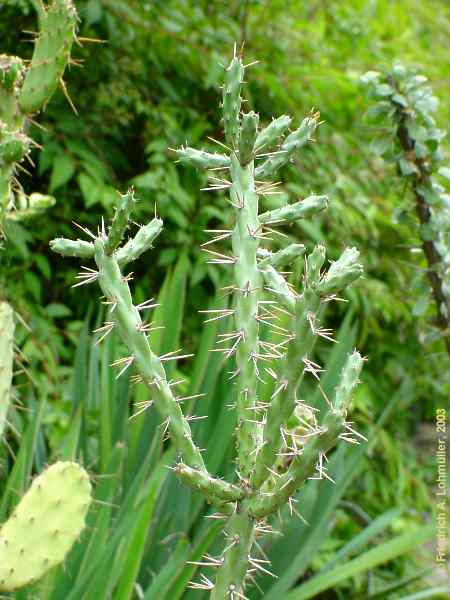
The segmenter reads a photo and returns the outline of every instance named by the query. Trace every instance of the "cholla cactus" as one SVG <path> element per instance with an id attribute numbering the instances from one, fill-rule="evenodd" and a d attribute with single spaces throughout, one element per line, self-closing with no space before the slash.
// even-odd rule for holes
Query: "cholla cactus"
<path id="1" fill-rule="evenodd" d="M 91 502 L 91 486 L 87 472 L 75 463 L 69 462 L 58 462 L 47 469 L 34 480 L 31 487 L 22 499 L 7 522 L 0 529 L 0 591 L 12 591 L 36 581 L 52 568 L 63 561 L 84 528 L 86 515 Z"/>
<path id="2" fill-rule="evenodd" d="M 129 355 L 115 362 L 121 373 L 132 365 L 138 369 L 134 379 L 146 383 L 152 396 L 147 405 L 155 405 L 178 452 L 178 461 L 173 471 L 184 482 L 201 492 L 225 519 L 226 547 L 218 558 L 207 557 L 200 564 L 218 568 L 214 581 L 205 576 L 191 587 L 210 590 L 212 600 L 245 600 L 245 587 L 255 571 L 268 572 L 266 561 L 255 556 L 255 540 L 267 530 L 266 520 L 285 505 L 291 505 L 297 492 L 310 476 L 326 477 L 326 453 L 341 439 L 352 442 L 356 432 L 345 421 L 347 409 L 364 361 L 357 351 L 348 357 L 333 397 L 329 399 L 325 414 L 318 416 L 301 396 L 301 384 L 306 371 L 318 376 L 319 366 L 312 361 L 313 346 L 317 337 L 330 338 L 331 332 L 321 326 L 321 305 L 342 291 L 362 274 L 355 248 L 345 250 L 338 260 L 325 270 L 325 248 L 320 244 L 307 256 L 304 245 L 294 244 L 273 253 L 263 246 L 272 227 L 312 216 L 327 207 L 326 196 L 313 196 L 278 209 L 260 213 L 259 195 L 267 192 L 272 185 L 265 180 L 287 163 L 301 147 L 308 143 L 318 123 L 318 114 L 307 115 L 298 128 L 281 140 L 291 122 L 290 117 L 282 116 L 258 131 L 258 117 L 255 113 L 241 114 L 241 89 L 245 68 L 240 57 L 235 55 L 225 74 L 223 105 L 227 154 L 213 154 L 186 147 L 177 152 L 181 162 L 201 168 L 213 169 L 212 188 L 229 190 L 231 203 L 235 210 L 234 229 L 217 231 L 205 247 L 212 263 L 230 265 L 234 276 L 228 290 L 233 297 L 232 308 L 207 311 L 207 322 L 223 318 L 233 322 L 230 332 L 221 336 L 225 358 L 236 362 L 232 374 L 236 413 L 237 479 L 229 483 L 208 473 L 200 451 L 192 437 L 188 416 L 183 415 L 181 398 L 176 395 L 176 381 L 168 380 L 164 368 L 165 361 L 183 357 L 176 352 L 158 356 L 152 351 L 149 336 L 153 325 L 142 320 L 141 312 L 154 306 L 151 300 L 135 306 L 123 268 L 150 247 L 162 228 L 162 220 L 156 218 L 138 231 L 135 237 L 120 246 L 134 203 L 132 190 L 121 197 L 116 214 L 108 231 L 102 226 L 95 235 L 85 229 L 92 241 L 54 239 L 51 248 L 62 255 L 95 259 L 97 269 L 83 268 L 76 286 L 98 281 L 110 311 L 107 322 L 98 331 L 105 336 L 115 328 L 129 351 Z M 299 260 L 304 260 L 303 284 L 299 290 L 290 285 L 279 270 Z M 261 390 L 270 378 L 274 379 L 273 393 L 268 404 L 261 401 Z M 262 324 L 281 337 L 280 343 L 267 342 L 262 336 Z M 231 237 L 231 252 L 210 249 L 213 242 L 223 242 Z M 289 323 L 283 327 L 276 323 L 279 316 Z M 228 175 L 217 177 L 217 169 L 223 169 Z"/>
<path id="3" fill-rule="evenodd" d="M 419 232 L 422 242 L 422 248 L 428 264 L 427 274 L 437 309 L 437 324 L 442 330 L 447 350 L 450 355 L 450 199 L 443 187 L 436 182 L 433 176 L 436 172 L 450 180 L 450 170 L 442 165 L 443 158 L 440 143 L 446 132 L 437 128 L 433 115 L 438 106 L 438 101 L 427 82 L 427 78 L 397 63 L 389 73 L 367 72 L 361 80 L 370 87 L 371 96 L 379 101 L 372 113 L 378 118 L 383 118 L 393 123 L 391 130 L 383 133 L 384 156 L 396 163 L 399 173 L 409 181 L 414 195 L 415 209 L 419 223 Z"/>
<path id="4" fill-rule="evenodd" d="M 33 142 L 26 134 L 27 123 L 31 115 L 44 108 L 62 79 L 65 68 L 69 61 L 71 48 L 75 35 L 76 13 L 72 0 L 54 0 L 48 9 L 41 8 L 39 17 L 40 31 L 36 40 L 33 56 L 30 64 L 27 68 L 23 60 L 15 56 L 0 55 L 0 230 L 3 234 L 4 222 L 9 210 L 16 207 L 13 188 L 19 196 L 20 205 L 15 217 L 28 216 L 37 210 L 48 207 L 54 201 L 48 197 L 26 199 L 14 176 L 17 166 L 28 155 Z"/>

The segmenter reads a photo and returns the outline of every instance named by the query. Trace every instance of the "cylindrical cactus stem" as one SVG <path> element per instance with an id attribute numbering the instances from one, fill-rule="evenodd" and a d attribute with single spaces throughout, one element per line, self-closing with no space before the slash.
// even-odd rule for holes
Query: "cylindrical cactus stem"
<path id="1" fill-rule="evenodd" d="M 108 234 L 107 240 L 104 246 L 105 253 L 110 256 L 117 248 L 121 242 L 129 223 L 131 212 L 133 211 L 135 204 L 135 200 L 133 191 L 131 188 L 127 193 L 123 195 L 118 203 Z"/>
<path id="2" fill-rule="evenodd" d="M 234 262 L 235 311 L 234 315 L 236 331 L 240 333 L 240 340 L 236 348 L 236 358 L 238 370 L 237 409 L 238 428 L 237 435 L 239 471 L 242 477 L 249 478 L 254 458 L 252 452 L 259 440 L 261 427 L 257 422 L 257 395 L 258 377 L 259 341 L 258 307 L 262 292 L 263 283 L 256 256 L 259 245 L 260 227 L 258 215 L 258 201 L 253 176 L 253 161 L 242 167 L 236 156 L 232 154 L 231 178 L 232 184 L 230 192 L 232 202 L 236 209 L 236 222 L 232 236 L 232 247 Z M 255 406 L 255 413 L 248 409 Z"/>
<path id="3" fill-rule="evenodd" d="M 257 253 L 260 269 L 264 269 L 270 266 L 277 268 L 282 268 L 297 261 L 306 252 L 306 248 L 303 244 L 293 243 L 273 253 L 265 249 L 260 248 Z"/>
<path id="4" fill-rule="evenodd" d="M 259 116 L 252 111 L 242 115 L 241 127 L 241 131 L 239 139 L 239 160 L 241 165 L 244 166 L 248 164 L 254 157 L 254 146 L 257 134 L 259 120 Z"/>
<path id="5" fill-rule="evenodd" d="M 297 392 L 303 376 L 304 366 L 303 360 L 310 355 L 316 339 L 311 326 L 311 319 L 316 319 L 320 304 L 320 296 L 313 290 L 320 277 L 320 270 L 325 261 L 325 248 L 318 245 L 308 259 L 308 267 L 305 276 L 305 289 L 302 295 L 296 298 L 293 309 L 293 339 L 289 344 L 286 357 L 282 365 L 280 375 L 267 412 L 262 444 L 257 455 L 255 467 L 251 479 L 251 484 L 254 489 L 258 489 L 270 474 L 269 470 L 274 463 L 282 442 L 282 428 L 287 422 L 295 408 L 297 399 Z"/>
<path id="6" fill-rule="evenodd" d="M 163 224 L 162 220 L 156 217 L 146 225 L 142 225 L 134 237 L 129 239 L 122 247 L 117 249 L 116 256 L 120 269 L 140 257 L 145 252 L 153 247 L 153 243 L 162 231 Z"/>
<path id="7" fill-rule="evenodd" d="M 280 224 L 284 222 L 289 223 L 304 218 L 308 218 L 327 208 L 328 206 L 328 197 L 324 195 L 318 196 L 314 195 L 277 209 L 272 210 L 261 214 L 259 217 L 262 224 Z"/>
<path id="8" fill-rule="evenodd" d="M 129 363 L 134 363 L 144 382 L 151 390 L 155 405 L 162 418 L 166 422 L 173 441 L 183 460 L 189 466 L 196 469 L 205 470 L 204 462 L 199 449 L 194 443 L 189 425 L 173 393 L 161 360 L 151 349 L 138 308 L 134 306 L 127 280 L 123 277 L 116 257 L 107 255 L 105 251 L 105 242 L 98 237 L 95 241 L 95 259 L 98 269 L 98 281 L 104 295 L 114 308 L 111 315 L 117 327 L 118 333 L 130 352 Z"/>
<path id="9" fill-rule="evenodd" d="M 91 502 L 91 485 L 86 471 L 74 462 L 60 462 L 51 466 L 35 479 L 7 522 L 0 529 L 0 591 L 13 591 L 38 580 L 48 571 L 63 561 L 85 526 L 85 518 Z"/>
<path id="10" fill-rule="evenodd" d="M 262 446 L 259 450 L 251 480 L 252 487 L 257 490 L 270 474 L 270 469 L 274 464 L 282 443 L 282 427 L 286 425 L 296 406 L 298 399 L 298 391 L 302 383 L 305 371 L 320 330 L 319 311 L 323 297 L 342 290 L 362 274 L 362 266 L 358 263 L 359 253 L 353 248 L 346 249 L 337 261 L 333 262 L 325 274 L 321 276 L 321 270 L 325 261 L 325 248 L 319 245 L 307 259 L 305 269 L 305 288 L 301 296 L 295 296 L 291 290 L 288 297 L 286 290 L 287 285 L 283 277 L 277 273 L 278 281 L 272 276 L 272 289 L 283 304 L 293 315 L 293 339 L 289 345 L 267 413 Z M 267 270 L 262 272 L 266 276 Z"/>
<path id="11" fill-rule="evenodd" d="M 255 175 L 256 179 L 264 179 L 269 177 L 276 173 L 281 167 L 288 163 L 297 151 L 308 142 L 311 141 L 314 132 L 319 123 L 320 113 L 313 113 L 304 118 L 299 128 L 287 136 L 277 152 L 273 153 L 261 164 L 255 170 Z"/>
<path id="12" fill-rule="evenodd" d="M 332 262 L 326 273 L 321 278 L 316 287 L 316 291 L 322 296 L 326 296 L 337 293 L 344 289 L 363 274 L 363 266 L 358 262 L 360 254 L 356 247 L 351 247 L 344 250 L 338 260 Z"/>
<path id="13" fill-rule="evenodd" d="M 212 477 L 204 471 L 192 468 L 182 463 L 178 463 L 174 468 L 174 470 L 180 479 L 192 487 L 203 493 L 206 497 L 210 498 L 213 503 L 217 502 L 220 504 L 224 502 L 235 502 L 242 499 L 245 495 L 244 489 L 220 479 Z"/>
<path id="14" fill-rule="evenodd" d="M 255 536 L 254 520 L 244 512 L 233 514 L 228 521 L 226 525 L 226 544 L 227 550 L 224 555 L 222 564 L 218 569 L 214 587 L 211 592 L 210 600 L 227 600 L 231 598 L 245 598 L 245 586 L 244 581 L 247 574 L 249 563 L 249 559 Z"/>
<path id="15" fill-rule="evenodd" d="M 23 62 L 20 58 L 14 56 L 0 55 L 0 238 L 3 234 L 4 220 L 4 215 L 11 201 L 11 181 L 14 170 L 14 165 L 10 160 L 6 160 L 4 144 L 7 139 L 14 132 L 20 133 L 22 126 L 22 116 L 17 104 L 18 97 L 23 80 L 25 69 Z"/>
<path id="16" fill-rule="evenodd" d="M 22 116 L 18 107 L 17 103 L 26 70 L 23 61 L 19 57 L 0 54 L 0 139 L 3 130 L 7 128 L 12 131 L 20 129 L 22 121 Z"/>
<path id="17" fill-rule="evenodd" d="M 244 67 L 240 58 L 235 55 L 225 72 L 225 79 L 223 87 L 223 114 L 225 137 L 227 143 L 231 149 L 237 149 L 239 142 L 239 118 L 242 100 L 241 95 L 241 87 L 243 82 L 244 72 Z"/>
<path id="18" fill-rule="evenodd" d="M 134 364 L 139 374 L 140 380 L 150 388 L 152 399 L 163 420 L 182 461 L 174 469 L 182 480 L 203 493 L 208 501 L 218 505 L 226 514 L 230 513 L 230 504 L 242 498 L 246 493 L 244 489 L 212 477 L 207 471 L 199 449 L 194 443 L 188 420 L 183 414 L 180 404 L 174 395 L 163 365 L 163 360 L 152 351 L 147 335 L 148 327 L 141 321 L 140 310 L 143 306 L 134 306 L 127 279 L 121 272 L 121 264 L 126 264 L 137 257 L 148 248 L 162 229 L 162 221 L 156 217 L 147 225 L 140 228 L 135 236 L 119 249 L 117 246 L 126 228 L 134 201 L 130 195 L 123 195 L 108 235 L 102 228 L 93 243 L 75 242 L 61 238 L 52 241 L 50 245 L 53 250 L 65 256 L 91 257 L 93 251 L 98 271 L 88 270 L 81 277 L 83 283 L 97 280 L 110 308 L 111 330 L 114 326 L 122 340 L 130 352 L 129 356 L 119 361 L 123 370 Z M 224 503 L 227 508 L 223 510 Z"/>
<path id="19" fill-rule="evenodd" d="M 284 134 L 290 125 L 292 120 L 288 115 L 283 115 L 275 119 L 267 126 L 258 133 L 254 147 L 255 155 L 259 152 L 267 153 L 278 141 L 280 137 Z"/>
<path id="20" fill-rule="evenodd" d="M 322 460 L 327 451 L 334 447 L 344 429 L 346 412 L 352 393 L 358 382 L 363 363 L 363 359 L 359 353 L 355 351 L 348 357 L 341 374 L 340 381 L 336 390 L 332 406 L 315 434 L 309 438 L 302 450 L 293 459 L 287 471 L 276 480 L 275 485 L 269 492 L 262 488 L 260 494 L 244 502 L 249 514 L 254 518 L 263 518 L 275 512 L 285 504 L 298 490 L 308 477 L 318 470 L 320 475 L 323 468 Z"/>
<path id="21" fill-rule="evenodd" d="M 1 302 L 0 305 L 0 441 L 7 422 L 7 415 L 10 402 L 12 378 L 13 366 L 13 349 L 14 327 L 13 311 L 11 306 L 5 302 Z"/>
<path id="22" fill-rule="evenodd" d="M 189 147 L 182 147 L 179 149 L 175 150 L 180 163 L 199 168 L 211 169 L 218 168 L 230 167 L 230 159 L 228 156 L 216 153 L 210 153 Z"/>
<path id="23" fill-rule="evenodd" d="M 63 256 L 68 257 L 93 258 L 95 254 L 95 248 L 93 243 L 80 240 L 71 240 L 63 238 L 55 238 L 50 244 L 53 251 Z"/>

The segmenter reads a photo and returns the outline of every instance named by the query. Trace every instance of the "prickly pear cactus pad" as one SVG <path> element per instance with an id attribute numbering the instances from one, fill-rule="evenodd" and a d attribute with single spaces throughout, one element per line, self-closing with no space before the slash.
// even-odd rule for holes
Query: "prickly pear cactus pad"
<path id="1" fill-rule="evenodd" d="M 50 569 L 63 561 L 84 528 L 86 515 L 91 501 L 91 485 L 86 471 L 74 462 L 58 462 L 47 469 L 34 480 L 29 490 L 22 499 L 9 519 L 0 529 L 0 591 L 12 591 L 38 580 Z"/>

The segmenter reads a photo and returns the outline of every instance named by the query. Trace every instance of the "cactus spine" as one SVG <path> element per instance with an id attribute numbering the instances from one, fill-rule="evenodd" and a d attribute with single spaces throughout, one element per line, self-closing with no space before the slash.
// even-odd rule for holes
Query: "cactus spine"
<path id="1" fill-rule="evenodd" d="M 10 402 L 13 364 L 13 346 L 14 328 L 13 311 L 10 305 L 4 302 L 0 302 L 0 441 L 7 422 L 7 415 Z"/>
<path id="2" fill-rule="evenodd" d="M 13 591 L 38 580 L 49 570 L 63 561 L 84 528 L 86 514 L 91 502 L 91 486 L 87 472 L 75 463 L 69 462 L 58 462 L 48 468 L 34 480 L 30 488 L 18 505 L 9 519 L 0 529 L 0 591 Z"/>
<path id="3" fill-rule="evenodd" d="M 75 35 L 75 28 L 77 16 L 72 0 L 53 0 L 52 4 L 46 9 L 39 10 L 40 31 L 36 40 L 32 60 L 27 68 L 21 58 L 14 56 L 0 55 L 0 230 L 4 236 L 4 225 L 9 210 L 16 207 L 14 191 L 18 195 L 19 206 L 14 217 L 27 216 L 52 204 L 52 198 L 40 195 L 27 200 L 15 178 L 16 167 L 28 154 L 33 143 L 26 133 L 29 117 L 45 107 L 58 85 L 69 61 L 71 48 Z"/>
<path id="4" fill-rule="evenodd" d="M 260 213 L 258 196 L 267 192 L 271 184 L 262 180 L 272 175 L 292 158 L 297 150 L 307 143 L 318 124 L 318 112 L 307 116 L 298 128 L 282 139 L 290 123 L 289 117 L 282 116 L 258 132 L 258 116 L 253 113 L 241 115 L 241 89 L 245 67 L 236 52 L 226 72 L 223 93 L 223 118 L 228 154 L 214 154 L 186 147 L 177 151 L 180 162 L 199 168 L 214 169 L 211 178 L 219 189 L 228 188 L 231 203 L 236 212 L 233 229 L 218 232 L 214 242 L 231 239 L 232 254 L 206 249 L 212 263 L 233 266 L 233 281 L 228 289 L 233 295 L 233 308 L 212 311 L 211 319 L 232 318 L 234 326 L 225 339 L 230 345 L 223 349 L 226 358 L 235 360 L 236 412 L 237 480 L 227 483 L 209 474 L 200 452 L 192 438 L 189 424 L 164 370 L 164 360 L 179 358 L 177 352 L 158 357 L 152 350 L 148 335 L 152 327 L 141 320 L 140 312 L 151 307 L 151 301 L 135 306 L 122 268 L 150 247 L 162 228 L 162 221 L 156 218 L 120 247 L 134 201 L 132 191 L 122 196 L 109 231 L 102 227 L 96 235 L 86 231 L 94 241 L 56 239 L 51 242 L 52 249 L 62 255 L 95 259 L 96 270 L 85 267 L 78 277 L 80 285 L 98 281 L 110 310 L 110 316 L 101 331 L 104 335 L 116 328 L 130 354 L 116 362 L 121 372 L 134 364 L 139 374 L 134 378 L 148 385 L 155 405 L 178 452 L 179 459 L 173 470 L 180 479 L 200 492 L 227 517 L 225 528 L 226 547 L 222 555 L 210 564 L 218 569 L 215 582 L 205 578 L 191 587 L 210 590 L 212 600 L 244 599 L 249 570 L 261 570 L 261 560 L 253 557 L 255 538 L 264 532 L 263 522 L 291 500 L 305 481 L 317 471 L 320 477 L 326 477 L 324 462 L 326 452 L 333 448 L 339 438 L 355 442 L 344 418 L 364 361 L 356 350 L 347 358 L 339 383 L 324 415 L 317 419 L 299 394 L 305 371 L 317 375 L 318 366 L 310 360 L 317 337 L 329 338 L 331 332 L 321 326 L 321 305 L 341 292 L 361 275 L 362 268 L 358 261 L 359 253 L 353 248 L 345 250 L 337 261 L 324 271 L 325 248 L 319 244 L 307 257 L 304 245 L 292 244 L 273 253 L 264 247 L 268 227 L 312 216 L 327 207 L 326 196 L 313 196 L 276 210 Z M 304 283 L 299 291 L 293 288 L 278 269 L 298 262 L 304 256 Z M 312 413 L 307 432 L 291 428 L 297 411 Z M 260 402 L 260 393 L 268 374 L 275 379 L 275 389 L 269 403 Z M 281 343 L 271 343 L 262 338 L 261 324 L 268 325 L 273 333 L 281 333 Z M 280 313 L 289 320 L 288 328 L 276 325 Z M 229 179 L 216 177 L 218 167 L 229 173 Z M 263 369 L 268 361 L 277 361 L 277 368 Z M 285 448 L 290 460 L 283 459 Z"/>

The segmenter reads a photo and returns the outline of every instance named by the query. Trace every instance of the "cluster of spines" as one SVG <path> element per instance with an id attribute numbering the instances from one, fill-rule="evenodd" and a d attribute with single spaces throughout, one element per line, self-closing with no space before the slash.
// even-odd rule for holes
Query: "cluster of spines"
<path id="1" fill-rule="evenodd" d="M 177 382 L 168 381 L 164 369 L 164 361 L 181 358 L 177 352 L 159 357 L 152 352 L 148 334 L 154 325 L 140 321 L 139 306 L 133 305 L 127 277 L 120 270 L 142 253 L 127 256 L 127 249 L 133 247 L 138 236 L 147 237 L 143 228 L 120 248 L 133 203 L 132 192 L 122 197 L 110 230 L 106 232 L 103 225 L 96 235 L 84 230 L 93 238 L 92 242 L 59 239 L 52 242 L 52 249 L 63 255 L 95 259 L 98 268 L 80 272 L 78 285 L 98 281 L 111 313 L 101 332 L 103 337 L 116 328 L 131 354 L 117 362 L 121 372 L 134 364 L 138 372 L 136 378 L 149 386 L 153 398 L 145 406 L 155 405 L 180 456 L 174 470 L 183 481 L 204 494 L 207 500 L 219 507 L 219 515 L 229 515 L 225 533 L 230 541 L 220 559 L 210 560 L 219 569 L 215 583 L 206 578 L 194 587 L 211 590 L 211 598 L 243 598 L 247 573 L 265 568 L 257 558 L 249 559 L 256 533 L 268 530 L 264 520 L 285 504 L 293 507 L 293 497 L 301 485 L 317 471 L 321 479 L 327 477 L 324 462 L 326 454 L 340 438 L 352 441 L 345 419 L 346 410 L 364 360 L 356 351 L 349 356 L 343 370 L 341 381 L 323 419 L 308 430 L 301 445 L 295 443 L 295 433 L 289 432 L 288 422 L 298 407 L 309 408 L 297 395 L 304 373 L 311 372 L 317 379 L 320 367 L 311 360 L 313 345 L 319 336 L 330 340 L 331 332 L 320 325 L 320 309 L 323 302 L 332 299 L 362 274 L 357 251 L 349 248 L 325 271 L 325 249 L 320 244 L 304 259 L 304 286 L 298 293 L 279 270 L 296 262 L 305 254 L 305 247 L 297 243 L 273 253 L 260 246 L 274 226 L 309 217 L 327 208 L 326 196 L 313 196 L 276 210 L 259 213 L 259 196 L 271 190 L 273 184 L 256 180 L 256 173 L 265 178 L 287 163 L 311 137 L 318 123 L 318 113 L 312 114 L 282 140 L 291 122 L 288 117 L 280 117 L 259 132 L 258 117 L 253 113 L 241 114 L 241 88 L 244 70 L 241 59 L 236 54 L 226 72 L 223 93 L 225 138 L 230 154 L 214 154 L 183 147 L 177 153 L 181 162 L 202 168 L 229 170 L 229 179 L 212 176 L 212 189 L 228 189 L 235 212 L 234 229 L 214 231 L 215 238 L 203 245 L 212 263 L 233 266 L 233 282 L 228 289 L 235 301 L 231 308 L 206 310 L 207 322 L 224 318 L 234 320 L 234 331 L 222 335 L 220 339 L 226 358 L 235 357 L 236 369 L 231 373 L 236 386 L 237 482 L 229 483 L 210 475 L 192 438 L 189 423 L 173 390 Z M 259 387 L 268 373 L 275 381 L 275 390 L 269 403 L 259 401 Z M 287 446 L 292 458 L 273 483 L 273 467 Z M 280 344 L 270 343 L 259 337 L 262 322 L 274 333 L 282 334 Z M 156 217 L 147 227 L 154 233 L 142 246 L 142 252 L 149 247 L 163 225 Z M 211 250 L 210 243 L 229 239 L 232 244 L 232 254 Z M 279 314 L 289 317 L 291 328 L 287 329 L 276 324 Z M 277 370 L 265 365 L 280 360 Z M 255 158 L 264 160 L 260 167 L 255 167 Z"/>

